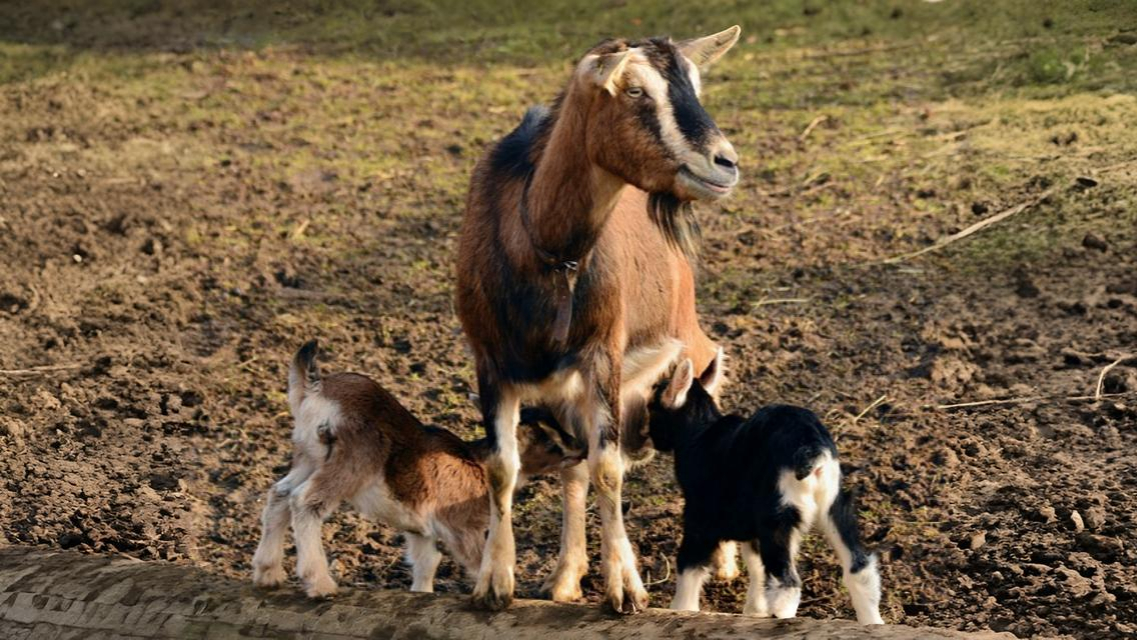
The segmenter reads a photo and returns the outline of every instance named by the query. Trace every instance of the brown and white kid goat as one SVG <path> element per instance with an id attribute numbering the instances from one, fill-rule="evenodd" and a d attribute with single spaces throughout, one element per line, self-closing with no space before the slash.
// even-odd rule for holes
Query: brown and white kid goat
<path id="1" fill-rule="evenodd" d="M 443 429 L 424 426 L 381 386 L 366 376 L 344 372 L 321 378 L 316 361 L 317 342 L 311 341 L 298 350 L 290 368 L 288 398 L 294 420 L 292 465 L 289 473 L 268 492 L 262 519 L 262 537 L 253 560 L 255 584 L 274 587 L 287 579 L 282 564 L 286 528 L 290 520 L 297 550 L 296 571 L 309 597 L 327 597 L 337 591 L 322 548 L 321 523 L 345 500 L 369 518 L 404 532 L 415 591 L 432 591 L 434 575 L 441 558 L 437 545 L 439 541 L 470 574 L 479 569 L 489 518 L 485 461 L 492 449 L 487 439 L 468 442 Z M 577 464 L 584 454 L 552 421 L 543 421 L 540 412 L 526 412 L 523 428 L 518 431 L 522 478 Z"/>
<path id="2" fill-rule="evenodd" d="M 601 522 L 601 564 L 605 582 L 605 601 L 616 611 L 631 613 L 645 608 L 647 598 L 623 521 L 620 499 L 626 461 L 621 452 L 622 429 L 643 411 L 652 386 L 681 353 L 703 367 L 712 360 L 716 347 L 698 326 L 692 260 L 698 238 L 689 202 L 726 197 L 738 181 L 738 155 L 700 103 L 701 70 L 722 56 L 739 38 L 738 26 L 710 36 L 677 42 L 664 38 L 604 41 L 584 54 L 552 108 L 531 108 L 520 125 L 479 161 L 471 180 L 457 260 L 456 309 L 475 357 L 483 423 L 494 450 L 487 461 L 492 518 L 474 595 L 475 603 L 490 610 L 507 607 L 513 596 L 515 552 L 511 521 L 513 489 L 521 466 L 516 431 L 522 403 L 550 408 L 559 422 L 588 446 L 588 464 L 562 470 L 564 512 L 559 563 L 545 586 L 556 601 L 580 599 L 580 581 L 586 570 L 585 507 L 589 481 L 595 485 Z"/>
<path id="3" fill-rule="evenodd" d="M 658 390 L 650 406 L 649 434 L 656 449 L 674 452 L 676 476 L 684 494 L 683 537 L 676 560 L 679 573 L 672 609 L 698 611 L 700 593 L 716 548 L 725 540 L 741 541 L 750 579 L 744 614 L 794 618 L 801 596 L 801 582 L 794 563 L 802 538 L 815 525 L 820 526 L 844 568 L 844 579 L 860 624 L 883 624 L 879 611 L 880 583 L 876 557 L 863 549 L 852 499 L 841 487 L 841 473 L 834 441 L 814 413 L 799 407 L 776 405 L 762 408 L 747 420 L 738 415 L 723 415 L 706 387 L 715 385 L 721 368 L 721 357 L 717 357 L 699 379 L 694 379 L 692 362 L 686 359 L 677 367 L 669 383 Z"/>

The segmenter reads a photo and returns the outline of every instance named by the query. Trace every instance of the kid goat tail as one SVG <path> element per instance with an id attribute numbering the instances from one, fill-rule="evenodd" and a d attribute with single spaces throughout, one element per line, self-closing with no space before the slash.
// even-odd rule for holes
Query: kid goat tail
<path id="1" fill-rule="evenodd" d="M 316 358 L 318 350 L 318 340 L 311 340 L 303 345 L 297 352 L 294 357 L 289 370 L 289 380 L 288 397 L 291 410 L 295 416 L 298 412 L 301 403 L 308 394 L 318 393 L 320 388 L 320 374 Z"/>
<path id="2" fill-rule="evenodd" d="M 800 481 L 806 478 L 825 462 L 825 454 L 829 451 L 826 447 L 820 444 L 814 444 L 805 446 L 798 449 L 794 454 L 792 462 L 796 479 Z"/>

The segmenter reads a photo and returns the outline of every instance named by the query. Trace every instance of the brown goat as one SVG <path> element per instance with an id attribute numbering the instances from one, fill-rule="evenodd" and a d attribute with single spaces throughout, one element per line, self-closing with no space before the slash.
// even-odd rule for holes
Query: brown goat
<path id="1" fill-rule="evenodd" d="M 488 489 L 484 465 L 493 447 L 486 439 L 466 442 L 444 429 L 425 427 L 382 387 L 366 376 L 349 373 L 334 374 L 321 379 L 316 363 L 316 341 L 305 344 L 294 357 L 289 376 L 289 402 L 295 421 L 291 471 L 268 492 L 262 520 L 262 537 L 253 560 L 255 584 L 276 587 L 287 578 L 282 565 L 286 524 L 291 523 L 297 550 L 296 572 L 310 598 L 334 595 L 337 586 L 330 576 L 321 541 L 322 522 L 344 501 L 348 501 L 366 517 L 403 531 L 407 542 L 407 556 L 413 567 L 412 591 L 432 591 L 435 571 L 441 558 L 436 545 L 439 540 L 471 575 L 480 567 L 485 533 L 489 526 Z M 526 477 L 577 464 L 584 455 L 553 421 L 533 412 L 520 432 L 521 474 Z"/>
<path id="2" fill-rule="evenodd" d="M 703 368 L 712 361 L 717 349 L 697 324 L 692 259 L 698 237 L 689 202 L 724 197 L 738 181 L 737 154 L 699 103 L 700 68 L 715 61 L 738 41 L 739 29 L 735 27 L 711 36 L 677 43 L 664 39 L 604 41 L 585 54 L 551 109 L 536 108 L 478 164 L 473 174 L 459 245 L 456 308 L 475 356 L 483 423 L 495 448 L 487 463 L 491 487 L 491 525 L 473 598 L 478 605 L 495 610 L 508 606 L 513 594 L 515 553 L 511 522 L 511 499 L 520 464 L 516 434 L 522 402 L 548 407 L 579 439 L 588 441 L 588 466 L 562 470 L 564 515 L 559 564 L 545 585 L 555 601 L 580 598 L 580 579 L 587 569 L 584 509 L 589 480 L 596 484 L 602 527 L 601 553 L 607 603 L 617 611 L 632 613 L 646 607 L 647 599 L 622 520 L 621 494 L 625 463 L 619 446 L 623 424 L 638 424 L 651 387 L 681 353 Z"/>

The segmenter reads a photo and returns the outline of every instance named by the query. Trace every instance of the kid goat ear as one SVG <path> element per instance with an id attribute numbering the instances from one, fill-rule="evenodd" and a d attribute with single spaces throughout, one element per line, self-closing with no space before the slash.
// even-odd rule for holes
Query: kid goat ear
<path id="1" fill-rule="evenodd" d="M 717 398 L 717 393 L 723 380 L 724 368 L 724 359 L 725 357 L 723 348 L 719 347 L 716 351 L 715 356 L 700 375 L 699 380 L 700 384 L 712 397 Z"/>
<path id="2" fill-rule="evenodd" d="M 693 365 L 690 359 L 684 359 L 676 368 L 661 400 L 664 407 L 671 409 L 681 408 L 686 402 L 688 393 L 693 382 Z"/>

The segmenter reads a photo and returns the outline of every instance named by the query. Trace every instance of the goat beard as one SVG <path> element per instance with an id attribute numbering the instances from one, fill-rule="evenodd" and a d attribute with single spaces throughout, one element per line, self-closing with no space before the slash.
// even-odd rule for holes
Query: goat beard
<path id="1" fill-rule="evenodd" d="M 701 230 L 695 217 L 692 202 L 681 199 L 669 192 L 651 193 L 648 202 L 648 214 L 653 223 L 658 227 L 669 243 L 677 248 L 692 262 L 696 261 L 701 237 Z"/>

